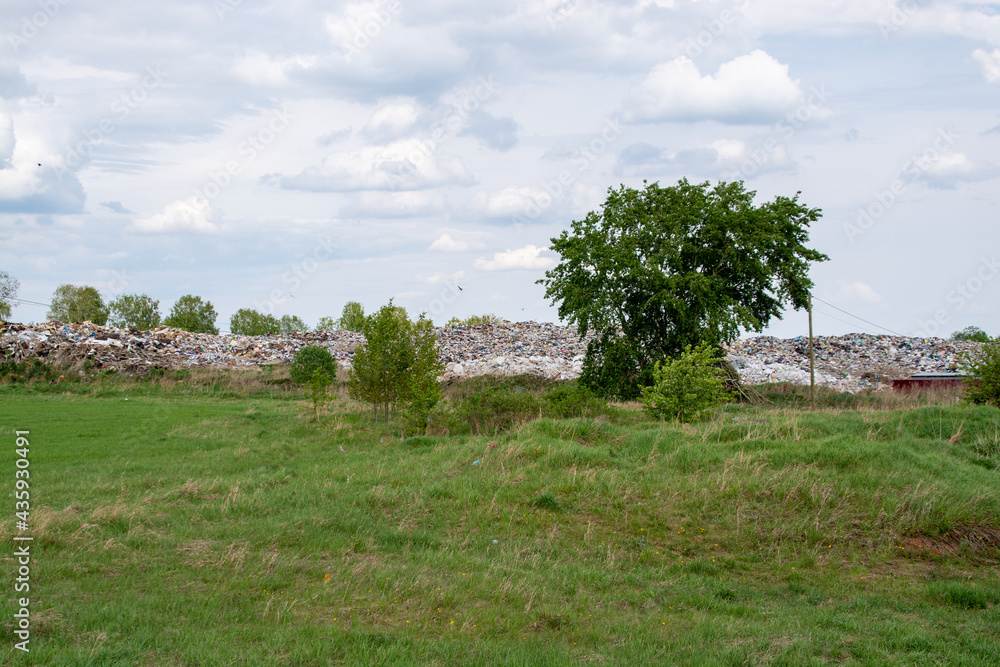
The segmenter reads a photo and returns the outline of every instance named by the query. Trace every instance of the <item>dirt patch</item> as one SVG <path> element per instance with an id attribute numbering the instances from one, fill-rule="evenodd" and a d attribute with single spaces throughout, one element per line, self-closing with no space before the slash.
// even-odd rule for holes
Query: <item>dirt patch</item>
<path id="1" fill-rule="evenodd" d="M 966 526 L 935 536 L 920 534 L 903 536 L 902 542 L 906 550 L 924 553 L 937 556 L 947 556 L 972 553 L 994 557 L 1000 557 L 1000 530 L 983 526 Z"/>

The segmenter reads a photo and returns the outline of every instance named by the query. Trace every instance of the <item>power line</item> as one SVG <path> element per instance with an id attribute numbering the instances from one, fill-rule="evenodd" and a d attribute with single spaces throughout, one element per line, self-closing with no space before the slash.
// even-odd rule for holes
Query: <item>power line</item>
<path id="1" fill-rule="evenodd" d="M 40 306 L 51 307 L 51 303 L 44 303 L 36 302 L 24 299 L 16 298 L 12 298 L 11 301 L 15 301 L 24 304 L 36 305 Z"/>
<path id="2" fill-rule="evenodd" d="M 833 308 L 849 316 L 890 333 L 894 335 L 900 336 L 904 335 L 864 319 L 825 301 L 814 296 L 813 299 Z"/>

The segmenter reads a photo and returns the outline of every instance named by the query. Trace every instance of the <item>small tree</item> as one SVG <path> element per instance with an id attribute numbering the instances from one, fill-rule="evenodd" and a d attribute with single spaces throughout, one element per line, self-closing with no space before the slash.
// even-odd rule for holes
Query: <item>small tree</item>
<path id="1" fill-rule="evenodd" d="M 159 302 L 146 295 L 131 294 L 118 297 L 109 304 L 109 325 L 119 328 L 135 328 L 143 330 L 148 330 L 157 327 L 162 319 L 159 310 Z"/>
<path id="2" fill-rule="evenodd" d="M 50 310 L 47 316 L 50 320 L 54 320 L 66 323 L 88 321 L 98 325 L 106 325 L 108 318 L 108 308 L 97 289 L 90 286 L 78 286 L 67 284 L 63 284 L 56 289 L 53 295 Z"/>
<path id="3" fill-rule="evenodd" d="M 237 311 L 230 318 L 230 331 L 235 334 L 253 336 L 275 334 L 280 331 L 280 322 L 272 315 L 261 313 L 252 309 L 243 308 Z"/>
<path id="4" fill-rule="evenodd" d="M 352 301 L 345 304 L 340 318 L 338 321 L 338 328 L 358 332 L 363 331 L 366 318 L 362 304 L 358 302 Z"/>
<path id="5" fill-rule="evenodd" d="M 983 343 L 988 343 L 991 339 L 989 335 L 981 328 L 974 326 L 969 326 L 962 330 L 954 332 L 951 336 L 951 340 L 956 341 L 967 341 Z"/>
<path id="6" fill-rule="evenodd" d="M 1000 337 L 982 344 L 980 350 L 974 353 L 968 353 L 963 360 L 963 370 L 971 376 L 966 382 L 966 390 L 964 396 L 967 401 L 975 403 L 983 403 L 1000 408 Z"/>
<path id="7" fill-rule="evenodd" d="M 12 301 L 16 299 L 20 284 L 17 280 L 12 277 L 5 271 L 0 271 L 0 320 L 6 321 L 11 316 L 12 308 Z"/>
<path id="8" fill-rule="evenodd" d="M 716 355 L 716 349 L 706 343 L 692 350 L 690 345 L 686 346 L 679 358 L 655 363 L 653 370 L 653 385 L 642 387 L 642 400 L 648 413 L 655 418 L 689 421 L 703 418 L 713 407 L 732 399 L 732 395 L 724 390 L 724 371 L 716 365 L 722 360 Z"/>
<path id="9" fill-rule="evenodd" d="M 185 295 L 178 299 L 172 307 L 170 312 L 163 322 L 165 325 L 196 333 L 202 333 L 219 334 L 218 329 L 215 325 L 217 314 L 210 302 L 203 301 L 200 297 L 192 295 Z"/>
<path id="10" fill-rule="evenodd" d="M 337 397 L 329 395 L 328 388 L 331 383 L 333 378 L 327 373 L 317 367 L 310 379 L 306 392 L 306 396 L 312 401 L 314 410 L 314 421 L 318 421 L 319 417 L 320 411 L 325 405 Z"/>
<path id="11" fill-rule="evenodd" d="M 326 348 L 318 346 L 307 346 L 300 349 L 294 357 L 290 367 L 290 379 L 297 384 L 304 384 L 309 383 L 317 370 L 324 373 L 332 379 L 336 377 L 337 364 L 334 358 Z"/>
<path id="12" fill-rule="evenodd" d="M 405 310 L 393 305 L 391 300 L 388 304 L 366 319 L 363 330 L 367 342 L 355 351 L 352 374 L 349 383 L 349 392 L 352 397 L 372 404 L 374 417 L 378 420 L 380 412 L 388 422 L 390 409 L 402 402 L 408 410 L 408 418 L 426 424 L 427 415 L 440 396 L 437 378 L 443 367 L 437 357 L 432 323 L 422 314 L 415 324 L 405 317 Z"/>
<path id="13" fill-rule="evenodd" d="M 284 315 L 280 318 L 279 325 L 279 329 L 281 333 L 309 332 L 309 328 L 301 318 L 293 315 Z"/>

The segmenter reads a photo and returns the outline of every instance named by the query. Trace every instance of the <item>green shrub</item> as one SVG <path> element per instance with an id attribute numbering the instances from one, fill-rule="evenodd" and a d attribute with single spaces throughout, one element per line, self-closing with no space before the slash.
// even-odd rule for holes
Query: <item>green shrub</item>
<path id="1" fill-rule="evenodd" d="M 312 381 L 314 374 L 317 370 L 327 375 L 331 380 L 336 377 L 337 363 L 326 348 L 315 346 L 307 346 L 300 349 L 294 357 L 290 367 L 290 376 L 292 381 L 297 384 L 303 385 Z"/>
<path id="2" fill-rule="evenodd" d="M 474 315 L 464 319 L 453 317 L 446 323 L 445 327 L 464 326 L 475 326 L 491 324 L 497 324 L 503 322 L 502 318 L 493 314 L 486 314 L 479 316 Z"/>
<path id="3" fill-rule="evenodd" d="M 493 387 L 485 389 L 466 398 L 456 407 L 456 412 L 461 421 L 467 423 L 473 434 L 493 434 L 538 417 L 541 409 L 541 402 L 539 398 L 528 391 L 519 387 L 512 390 Z"/>
<path id="4" fill-rule="evenodd" d="M 972 377 L 966 381 L 965 399 L 974 403 L 983 403 L 1000 408 L 1000 337 L 983 344 L 978 353 L 969 353 L 963 361 L 963 369 Z"/>
<path id="5" fill-rule="evenodd" d="M 587 387 L 577 382 L 567 382 L 554 387 L 544 394 L 543 398 L 544 406 L 544 411 L 547 416 L 558 418 L 592 417 L 602 413 L 607 407 L 607 402 L 599 398 Z"/>
<path id="6" fill-rule="evenodd" d="M 714 347 L 703 344 L 692 350 L 690 345 L 686 346 L 679 358 L 655 364 L 653 371 L 653 384 L 642 388 L 642 400 L 648 413 L 655 418 L 689 421 L 703 418 L 712 408 L 725 401 L 732 399 L 732 395 L 724 389 L 724 371 L 718 366 L 719 358 Z"/>

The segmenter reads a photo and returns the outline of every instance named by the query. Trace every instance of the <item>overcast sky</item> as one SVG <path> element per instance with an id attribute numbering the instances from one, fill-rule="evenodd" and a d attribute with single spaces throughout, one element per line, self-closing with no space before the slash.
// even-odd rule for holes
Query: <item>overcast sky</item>
<path id="1" fill-rule="evenodd" d="M 558 261 L 549 240 L 602 203 L 610 186 L 742 179 L 761 201 L 801 191 L 801 203 L 824 210 L 809 243 L 832 259 L 813 268 L 817 334 L 855 332 L 945 335 L 971 324 L 1000 335 L 1000 104 L 1000 2 L 911 0 L 553 1 L 470 3 L 438 0 L 347 3 L 249 0 L 147 1 L 5 1 L 0 32 L 0 266 L 20 281 L 22 299 L 47 303 L 59 284 L 95 285 L 108 300 L 125 293 L 146 293 L 158 299 L 164 316 L 177 298 L 190 292 L 213 302 L 223 330 L 240 307 L 301 316 L 310 325 L 357 299 L 371 312 L 392 298 L 414 315 L 426 310 L 436 322 L 488 312 L 512 320 L 558 321 L 537 280 Z M 805 313 L 790 312 L 767 331 L 780 337 L 806 333 Z M 47 308 L 23 303 L 12 311 L 15 321 L 43 321 Z"/>

